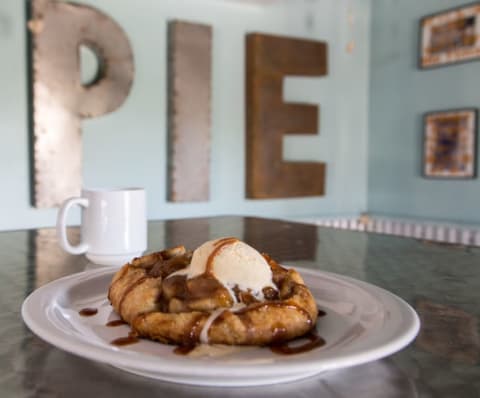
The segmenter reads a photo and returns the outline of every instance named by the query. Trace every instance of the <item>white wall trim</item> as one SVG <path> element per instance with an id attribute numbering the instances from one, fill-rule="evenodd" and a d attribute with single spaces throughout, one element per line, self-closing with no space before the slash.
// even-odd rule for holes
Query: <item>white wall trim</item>
<path id="1" fill-rule="evenodd" d="M 358 216 L 336 217 L 318 217 L 304 218 L 298 221 L 309 223 L 321 226 L 352 230 L 363 231 L 422 239 L 453 244 L 457 244 L 473 246 L 480 246 L 480 226 L 442 222 L 431 220 L 416 220 L 363 214 Z"/>

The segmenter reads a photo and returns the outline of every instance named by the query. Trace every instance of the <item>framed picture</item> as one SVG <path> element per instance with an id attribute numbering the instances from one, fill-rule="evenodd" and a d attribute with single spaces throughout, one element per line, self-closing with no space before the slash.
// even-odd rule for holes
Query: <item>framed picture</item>
<path id="1" fill-rule="evenodd" d="M 480 1 L 474 4 L 468 5 L 427 16 L 421 19 L 420 24 L 420 56 L 419 63 L 420 68 L 430 68 L 460 62 L 472 60 L 480 58 Z"/>
<path id="2" fill-rule="evenodd" d="M 477 109 L 462 109 L 427 113 L 424 117 L 423 173 L 423 176 L 430 178 L 475 178 L 476 174 L 476 149 Z"/>

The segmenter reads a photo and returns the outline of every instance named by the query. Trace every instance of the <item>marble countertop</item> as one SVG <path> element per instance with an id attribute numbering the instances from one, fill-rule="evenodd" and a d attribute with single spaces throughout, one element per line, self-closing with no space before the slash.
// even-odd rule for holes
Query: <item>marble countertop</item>
<path id="1" fill-rule="evenodd" d="M 150 221 L 149 226 L 149 252 L 181 244 L 192 249 L 207 240 L 222 236 L 236 236 L 282 263 L 342 274 L 377 285 L 401 297 L 417 310 L 422 323 L 419 335 L 408 347 L 384 359 L 346 369 L 324 373 L 301 381 L 262 387 L 223 388 L 188 386 L 148 379 L 121 371 L 108 365 L 92 362 L 57 349 L 32 334 L 21 319 L 20 308 L 25 297 L 36 288 L 60 277 L 84 270 L 92 266 L 83 256 L 72 256 L 59 249 L 54 229 L 25 230 L 0 233 L 0 300 L 2 307 L 0 314 L 0 389 L 2 397 L 71 397 L 100 396 L 131 397 L 172 396 L 247 397 L 251 396 L 276 397 L 288 396 L 305 397 L 460 397 L 480 397 L 480 344 L 478 320 L 480 313 L 480 249 L 461 245 L 455 245 L 355 231 L 340 230 L 284 221 L 249 217 L 224 216 L 218 217 L 164 221 Z M 69 228 L 71 240 L 79 240 L 79 228 Z"/>

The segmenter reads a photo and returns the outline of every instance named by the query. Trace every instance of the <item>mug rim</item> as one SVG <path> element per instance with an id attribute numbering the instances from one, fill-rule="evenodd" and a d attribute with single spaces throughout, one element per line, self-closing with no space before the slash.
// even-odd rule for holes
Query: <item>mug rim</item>
<path id="1" fill-rule="evenodd" d="M 86 192 L 105 193 L 126 192 L 132 192 L 145 191 L 145 188 L 141 187 L 126 187 L 119 186 L 115 187 L 86 187 L 82 188 L 82 192 Z"/>

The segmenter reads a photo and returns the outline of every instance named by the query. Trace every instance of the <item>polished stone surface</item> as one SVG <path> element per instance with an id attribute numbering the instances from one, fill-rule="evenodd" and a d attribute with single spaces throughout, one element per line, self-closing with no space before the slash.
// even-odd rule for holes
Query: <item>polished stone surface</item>
<path id="1" fill-rule="evenodd" d="M 143 397 L 186 397 L 197 396 L 220 397 L 353 397 L 357 398 L 424 397 L 480 397 L 480 344 L 478 320 L 480 313 L 480 249 L 362 232 L 339 230 L 274 220 L 236 217 L 208 218 L 149 223 L 149 251 L 182 244 L 192 249 L 204 241 L 221 236 L 236 236 L 283 263 L 344 274 L 378 285 L 400 296 L 417 309 L 422 321 L 422 328 L 418 337 L 409 347 L 385 359 L 339 371 L 334 371 L 299 382 L 252 388 L 221 388 L 186 386 L 152 380 L 129 374 L 117 369 L 68 354 L 44 342 L 32 334 L 23 323 L 20 316 L 20 307 L 25 297 L 37 287 L 62 276 L 95 267 L 82 256 L 70 256 L 58 247 L 54 229 L 26 230 L 0 233 L 0 300 L 2 307 L 0 314 L 0 397 L 84 397 L 88 396 Z M 79 240 L 78 228 L 70 228 L 71 241 Z"/>

